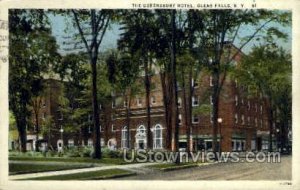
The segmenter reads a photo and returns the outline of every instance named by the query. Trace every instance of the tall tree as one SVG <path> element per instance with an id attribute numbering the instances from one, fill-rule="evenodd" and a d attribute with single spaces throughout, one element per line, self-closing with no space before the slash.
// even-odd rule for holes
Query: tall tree
<path id="1" fill-rule="evenodd" d="M 78 29 L 78 35 L 80 37 L 88 55 L 91 67 L 92 77 L 92 99 L 93 111 L 94 133 L 94 158 L 101 159 L 101 134 L 100 136 L 99 106 L 97 98 L 97 66 L 96 68 L 98 58 L 99 48 L 102 42 L 103 37 L 107 29 L 112 18 L 112 10 L 98 10 L 92 9 L 90 10 L 71 10 L 73 18 L 73 22 L 74 26 Z"/>
<path id="2" fill-rule="evenodd" d="M 271 41 L 276 38 L 284 38 L 287 36 L 277 28 L 274 23 L 285 25 L 290 24 L 290 14 L 287 12 L 277 11 L 255 10 L 209 10 L 205 12 L 205 18 L 202 20 L 206 30 L 203 31 L 206 36 L 208 43 L 206 47 L 207 54 L 210 61 L 207 63 L 208 68 L 211 72 L 212 80 L 212 99 L 213 107 L 212 111 L 213 139 L 213 149 L 214 153 L 217 153 L 217 138 L 219 110 L 219 97 L 231 63 L 245 46 L 253 39 L 259 40 L 263 39 L 269 41 Z M 244 36 L 239 35 L 243 27 L 252 27 L 253 31 L 250 35 Z M 236 42 L 236 38 L 240 40 L 240 44 L 242 44 L 235 48 L 238 50 L 233 51 L 233 46 Z"/>
<path id="3" fill-rule="evenodd" d="M 43 11 L 44 10 L 10 10 L 9 15 L 9 28 L 10 32 L 9 41 L 10 45 L 9 58 L 10 65 L 9 74 L 9 101 L 10 107 L 15 117 L 20 139 L 20 147 L 22 152 L 26 152 L 26 128 L 29 122 L 28 120 L 31 114 L 29 107 L 32 97 L 36 96 L 42 91 L 42 81 L 44 74 L 48 72 L 49 67 L 55 63 L 59 57 L 55 38 L 51 36 L 49 25 L 47 25 L 47 18 Z"/>
<path id="4" fill-rule="evenodd" d="M 287 136 L 288 126 L 287 120 L 288 122 L 291 118 L 291 72 L 292 74 L 291 65 L 291 55 L 280 48 L 268 45 L 254 48 L 249 56 L 245 57 L 237 70 L 237 75 L 240 80 L 242 84 L 248 85 L 253 90 L 249 92 L 255 95 L 257 91 L 262 93 L 262 99 L 266 108 L 268 117 L 269 133 L 269 150 L 272 151 L 272 134 L 274 134 L 274 124 L 278 118 L 283 126 L 279 127 L 284 134 L 283 136 Z M 277 111 L 280 116 L 276 118 Z M 284 144 L 285 139 L 281 144 Z"/>
<path id="5" fill-rule="evenodd" d="M 146 127 L 147 133 L 147 147 L 148 149 L 153 146 L 151 128 L 151 107 L 150 102 L 151 80 L 152 69 L 153 63 L 153 59 L 157 50 L 158 30 L 159 30 L 158 26 L 155 22 L 155 17 L 154 11 L 150 10 L 136 10 L 134 11 L 128 11 L 124 12 L 123 17 L 121 24 L 123 25 L 122 30 L 124 30 L 118 43 L 120 49 L 124 50 L 131 54 L 131 55 L 139 58 L 140 68 L 142 68 L 144 72 L 144 82 L 145 92 L 146 108 L 147 122 Z"/>

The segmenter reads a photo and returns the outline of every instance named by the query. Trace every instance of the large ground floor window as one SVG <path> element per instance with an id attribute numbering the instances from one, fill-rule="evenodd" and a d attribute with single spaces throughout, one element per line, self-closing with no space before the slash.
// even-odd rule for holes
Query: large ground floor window
<path id="1" fill-rule="evenodd" d="M 124 126 L 122 130 L 121 137 L 121 147 L 123 148 L 130 148 L 130 141 L 129 143 L 129 147 L 127 145 L 128 131 L 128 130 L 127 126 Z M 129 141 L 130 139 L 130 133 L 129 135 Z"/>
<path id="2" fill-rule="evenodd" d="M 153 149 L 162 149 L 162 139 L 163 141 L 162 133 L 162 129 L 161 125 L 157 125 L 154 127 L 153 136 Z"/>
<path id="3" fill-rule="evenodd" d="M 241 140 L 236 139 L 232 140 L 232 151 L 245 151 L 246 149 L 246 142 L 245 140 Z"/>

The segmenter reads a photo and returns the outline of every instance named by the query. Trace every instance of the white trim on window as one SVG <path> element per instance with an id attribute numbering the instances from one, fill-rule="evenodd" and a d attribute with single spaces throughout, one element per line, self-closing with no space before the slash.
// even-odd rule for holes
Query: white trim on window
<path id="1" fill-rule="evenodd" d="M 191 82 L 192 88 L 198 88 L 199 86 L 198 81 L 197 83 L 197 79 L 196 81 L 193 77 Z"/>
<path id="2" fill-rule="evenodd" d="M 182 123 L 182 114 L 179 114 L 178 117 L 178 124 L 181 125 Z"/>
<path id="3" fill-rule="evenodd" d="M 156 104 L 156 97 L 155 96 L 151 96 L 151 104 Z"/>
<path id="4" fill-rule="evenodd" d="M 241 119 L 243 126 L 245 123 L 244 115 L 242 113 Z"/>
<path id="5" fill-rule="evenodd" d="M 142 106 L 142 100 L 139 96 L 137 99 L 137 106 L 140 107 Z"/>
<path id="6" fill-rule="evenodd" d="M 153 132 L 153 149 L 162 149 L 163 147 L 162 145 L 163 141 L 162 130 L 162 126 L 158 124 L 156 125 L 155 126 Z"/>
<path id="7" fill-rule="evenodd" d="M 199 106 L 199 97 L 192 96 L 192 105 L 193 107 L 198 106 Z"/>
<path id="8" fill-rule="evenodd" d="M 127 140 L 128 130 L 127 126 L 125 126 L 122 128 L 121 137 L 121 148 L 130 148 L 130 143 L 129 143 L 129 147 L 127 147 Z M 130 142 L 131 137 L 129 132 L 129 140 Z"/>
<path id="9" fill-rule="evenodd" d="M 192 115 L 192 123 L 195 124 L 199 123 L 199 119 L 198 115 Z"/>
<path id="10" fill-rule="evenodd" d="M 178 107 L 180 108 L 182 105 L 182 101 L 181 97 L 178 97 Z"/>

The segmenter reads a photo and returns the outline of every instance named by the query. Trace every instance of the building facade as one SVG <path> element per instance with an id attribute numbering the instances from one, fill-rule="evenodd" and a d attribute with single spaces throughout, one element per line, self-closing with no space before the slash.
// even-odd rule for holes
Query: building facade
<path id="1" fill-rule="evenodd" d="M 127 102 L 125 97 L 118 94 L 112 93 L 111 102 L 100 105 L 101 145 L 113 149 L 131 148 L 134 149 L 147 149 L 162 150 L 166 149 L 166 131 L 165 112 L 160 75 L 156 69 L 151 79 L 150 106 L 150 115 L 152 146 L 148 148 L 147 135 L 147 130 L 146 97 L 145 93 L 138 94 L 131 98 L 131 102 Z M 240 85 L 238 81 L 228 76 L 225 80 L 220 94 L 219 105 L 218 131 L 217 135 L 218 147 L 223 151 L 237 151 L 264 150 L 268 149 L 269 127 L 267 114 L 268 108 L 265 104 L 262 96 L 258 93 L 252 97 L 247 95 L 247 87 Z M 65 130 L 64 116 L 61 110 L 61 106 L 59 100 L 59 93 L 62 89 L 64 84 L 60 81 L 52 79 L 45 80 L 47 89 L 41 99 L 38 117 L 32 117 L 33 128 L 28 129 L 28 146 L 35 150 L 36 132 L 36 118 L 39 118 L 40 135 L 39 140 L 43 146 L 51 149 L 60 150 L 64 147 L 81 146 L 93 146 L 93 128 L 91 115 L 87 116 L 84 126 L 79 127 L 79 129 L 71 132 Z M 179 148 L 182 149 L 189 147 L 191 151 L 204 150 L 212 150 L 213 132 L 211 113 L 193 113 L 192 118 L 192 124 L 190 127 L 190 139 L 187 139 L 183 104 L 182 89 L 178 85 L 179 131 Z M 212 106 L 212 99 L 208 92 L 209 92 L 212 86 L 212 79 L 210 75 L 206 73 L 200 73 L 198 77 L 191 81 L 195 91 L 192 95 L 192 105 L 193 109 L 197 109 L 204 104 Z M 143 80 L 141 77 L 140 86 L 144 89 Z M 40 133 L 43 125 L 45 133 Z M 128 134 L 129 132 L 129 148 L 127 142 Z M 174 140 L 172 140 L 172 147 L 174 147 Z M 128 117 L 130 120 L 128 127 Z"/>

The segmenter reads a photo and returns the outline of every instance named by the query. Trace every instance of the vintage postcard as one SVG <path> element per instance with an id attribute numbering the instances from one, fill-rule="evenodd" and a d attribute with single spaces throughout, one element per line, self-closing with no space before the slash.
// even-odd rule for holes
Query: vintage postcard
<path id="1" fill-rule="evenodd" d="M 0 161 L 0 189 L 87 189 L 292 189 L 299 189 L 298 159 L 299 143 L 298 115 L 299 77 L 299 18 L 300 2 L 295 0 L 283 1 L 246 0 L 182 1 L 118 1 L 114 2 L 96 1 L 13 1 L 0 1 L 0 99 L 1 150 Z"/>

